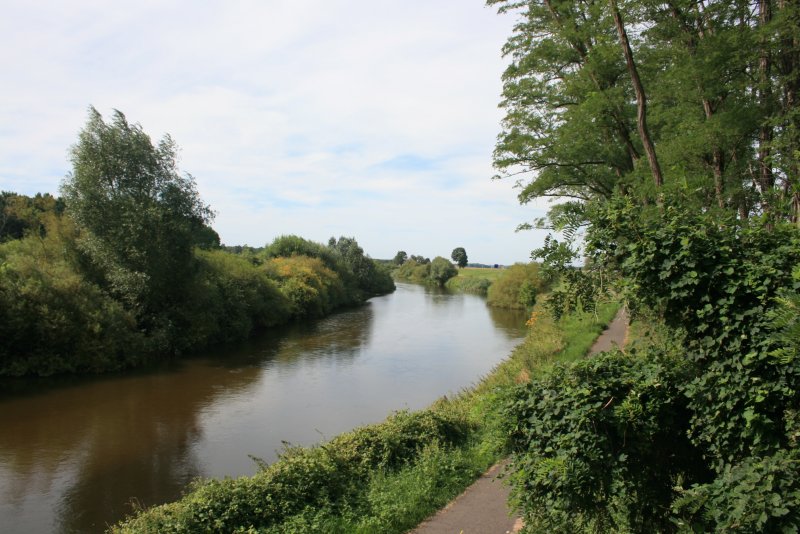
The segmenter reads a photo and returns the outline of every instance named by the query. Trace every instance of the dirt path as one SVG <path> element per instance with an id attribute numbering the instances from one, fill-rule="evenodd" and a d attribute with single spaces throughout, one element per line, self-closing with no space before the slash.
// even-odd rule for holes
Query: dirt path
<path id="1" fill-rule="evenodd" d="M 512 516 L 507 503 L 510 488 L 498 478 L 508 460 L 498 463 L 484 474 L 463 493 L 444 508 L 412 530 L 410 534 L 504 534 L 518 532 L 522 527 L 522 521 L 517 515 Z M 589 356 L 611 349 L 615 346 L 623 347 L 627 338 L 628 326 L 628 317 L 624 309 L 622 309 L 595 342 L 589 352 Z"/>

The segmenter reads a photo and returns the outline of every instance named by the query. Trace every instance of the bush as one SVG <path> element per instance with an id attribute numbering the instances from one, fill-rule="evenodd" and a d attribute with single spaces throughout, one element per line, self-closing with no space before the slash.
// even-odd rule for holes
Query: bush
<path id="1" fill-rule="evenodd" d="M 424 283 L 429 279 L 430 271 L 430 263 L 420 263 L 412 259 L 411 258 L 393 272 L 394 277 L 401 280 L 407 280 L 415 282 Z"/>
<path id="2" fill-rule="evenodd" d="M 461 278 L 460 276 L 449 279 L 446 284 L 447 288 L 468 293 L 472 293 L 485 296 L 487 293 L 489 288 L 492 284 L 492 279 L 475 277 Z"/>
<path id="3" fill-rule="evenodd" d="M 688 368 L 673 360 L 648 361 L 613 351 L 569 366 L 561 366 L 526 385 L 519 387 L 508 411 L 515 429 L 513 433 L 515 500 L 521 507 L 526 524 L 538 531 L 596 531 L 664 532 L 674 530 L 670 507 L 676 495 L 674 488 L 678 482 L 699 481 L 697 473 L 704 473 L 701 454 L 689 441 L 687 435 L 687 401 L 679 389 Z"/>
<path id="4" fill-rule="evenodd" d="M 434 284 L 440 287 L 444 286 L 446 282 L 458 274 L 457 270 L 450 261 L 442 257 L 437 257 L 431 262 L 422 262 L 415 259 L 409 259 L 392 273 L 394 277 L 401 280 L 408 280 L 413 282 Z"/>
<path id="5" fill-rule="evenodd" d="M 95 285 L 84 279 L 74 267 L 70 257 L 63 252 L 69 249 L 54 231 L 43 240 L 37 236 L 10 242 L 0 246 L 0 337 L 3 341 L 0 345 L 0 375 L 20 376 L 27 374 L 48 375 L 69 372 L 98 372 L 121 369 L 141 363 L 142 336 L 138 333 L 134 316 Z"/>
<path id="6" fill-rule="evenodd" d="M 537 295 L 547 290 L 547 284 L 540 274 L 540 264 L 532 263 L 524 264 L 518 263 L 507 268 L 491 286 L 488 291 L 487 303 L 491 306 L 513 309 L 525 309 L 533 306 Z"/>
<path id="7" fill-rule="evenodd" d="M 350 303 L 343 283 L 336 273 L 327 267 L 321 259 L 303 256 L 273 258 L 263 265 L 263 269 L 272 278 L 277 280 L 281 291 L 288 300 L 290 313 L 294 317 L 321 317 L 339 306 Z"/>
<path id="8" fill-rule="evenodd" d="M 179 311 L 181 318 L 180 338 L 179 346 L 184 349 L 201 347 L 209 344 L 245 339 L 255 331 L 288 321 L 290 314 L 289 301 L 268 274 L 243 257 L 219 250 L 209 251 L 196 249 L 197 270 L 187 301 Z"/>
<path id="9" fill-rule="evenodd" d="M 327 246 L 309 241 L 296 236 L 281 236 L 263 250 L 262 257 L 268 259 L 297 256 L 305 256 L 319 259 L 329 269 L 338 275 L 345 289 L 345 299 L 337 305 L 351 305 L 361 303 L 373 296 L 393 292 L 395 287 L 388 269 L 379 265 L 366 255 L 355 239 L 342 237 L 338 239 L 331 238 Z"/>
<path id="10" fill-rule="evenodd" d="M 437 257 L 430 263 L 430 268 L 429 277 L 431 281 L 438 286 L 441 287 L 451 278 L 455 277 L 458 273 L 457 269 L 452 264 L 450 261 L 442 257 Z"/>

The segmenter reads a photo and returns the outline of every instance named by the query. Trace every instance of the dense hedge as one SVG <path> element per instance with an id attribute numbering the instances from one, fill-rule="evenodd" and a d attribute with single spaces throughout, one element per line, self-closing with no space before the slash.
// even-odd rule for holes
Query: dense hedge
<path id="1" fill-rule="evenodd" d="M 397 279 L 430 284 L 442 287 L 451 279 L 459 273 L 450 261 L 442 257 L 437 257 L 431 262 L 419 262 L 414 259 L 407 260 L 393 272 L 393 276 Z"/>

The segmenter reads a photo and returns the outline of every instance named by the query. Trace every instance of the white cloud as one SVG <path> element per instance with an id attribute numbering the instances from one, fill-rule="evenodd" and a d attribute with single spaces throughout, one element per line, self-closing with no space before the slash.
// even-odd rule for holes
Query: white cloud
<path id="1" fill-rule="evenodd" d="M 215 226 L 226 243 L 262 244 L 285 232 L 323 241 L 331 235 L 354 235 L 372 257 L 391 257 L 400 248 L 429 256 L 446 255 L 456 246 L 464 246 L 474 261 L 509 263 L 524 260 L 543 237 L 537 233 L 513 234 L 517 223 L 541 215 L 541 206 L 518 206 L 511 182 L 491 182 L 491 154 L 501 115 L 497 108 L 503 64 L 499 51 L 514 21 L 496 14 L 477 0 L 404 1 L 288 0 L 213 2 L 160 1 L 114 2 L 80 1 L 4 5 L 0 27 L 0 68 L 4 74 L 0 97 L 0 188 L 26 192 L 55 191 L 69 168 L 67 153 L 93 104 L 106 115 L 115 107 L 157 139 L 168 131 L 181 147 L 181 168 L 195 176 L 201 193 L 218 213 Z"/>

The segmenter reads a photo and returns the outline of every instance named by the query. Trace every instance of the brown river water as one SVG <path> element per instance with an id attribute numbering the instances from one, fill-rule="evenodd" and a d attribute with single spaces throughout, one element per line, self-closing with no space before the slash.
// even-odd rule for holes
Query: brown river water
<path id="1" fill-rule="evenodd" d="M 157 368 L 125 375 L 96 378 L 39 380 L 8 380 L 0 382 L 0 533 L 99 532 L 131 512 L 133 503 L 146 506 L 177 499 L 188 483 L 197 478 L 247 475 L 257 471 L 250 455 L 272 462 L 285 443 L 308 446 L 360 425 L 381 421 L 394 410 L 423 408 L 442 395 L 453 393 L 476 382 L 506 356 L 525 334 L 524 313 L 489 309 L 483 298 L 401 283 L 394 294 L 371 299 L 367 304 L 312 323 L 277 329 L 241 345 L 218 349 Z"/>

